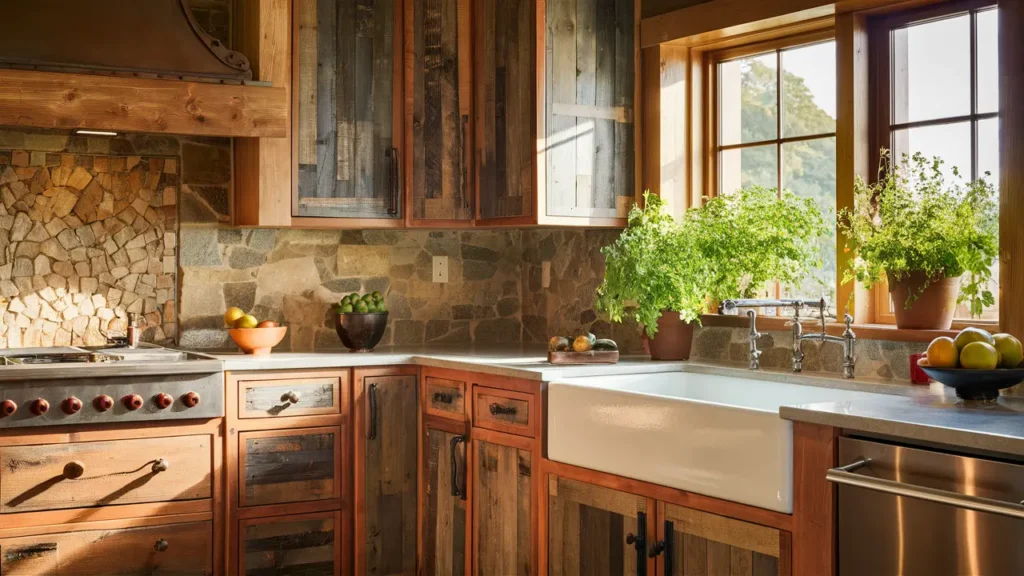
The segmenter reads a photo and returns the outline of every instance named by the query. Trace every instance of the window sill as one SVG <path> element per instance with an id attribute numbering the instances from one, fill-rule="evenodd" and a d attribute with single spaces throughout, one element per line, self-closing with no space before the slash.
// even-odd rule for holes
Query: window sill
<path id="1" fill-rule="evenodd" d="M 935 338 L 942 336 L 954 337 L 958 334 L 959 328 L 948 330 L 926 330 L 898 329 L 895 325 L 879 324 L 854 324 L 852 328 L 859 339 L 881 340 L 928 343 Z M 704 314 L 701 319 L 703 326 L 718 327 L 749 328 L 749 320 L 745 315 L 729 316 L 714 314 Z M 757 327 L 759 331 L 789 331 L 791 328 L 789 318 L 758 316 Z M 829 334 L 839 336 L 845 331 L 845 324 L 830 321 L 826 329 Z M 812 317 L 803 321 L 805 334 L 819 329 L 818 323 Z M 999 331 L 997 326 L 978 322 L 977 324 L 993 332 Z"/>

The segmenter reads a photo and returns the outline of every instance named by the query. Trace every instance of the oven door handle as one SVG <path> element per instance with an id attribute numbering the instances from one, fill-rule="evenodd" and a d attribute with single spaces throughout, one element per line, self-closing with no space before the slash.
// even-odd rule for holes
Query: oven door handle
<path id="1" fill-rule="evenodd" d="M 1024 505 L 915 485 L 857 474 L 854 471 L 870 463 L 870 459 L 862 459 L 845 466 L 829 469 L 826 474 L 826 479 L 833 483 L 857 487 L 951 506 L 974 511 L 990 513 L 1024 520 Z"/>

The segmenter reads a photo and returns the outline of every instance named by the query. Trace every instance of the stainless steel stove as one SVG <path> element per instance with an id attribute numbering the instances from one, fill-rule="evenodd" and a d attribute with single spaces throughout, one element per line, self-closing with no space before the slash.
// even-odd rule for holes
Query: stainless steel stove
<path id="1" fill-rule="evenodd" d="M 142 345 L 137 348 L 96 348 L 64 347 L 0 350 L 0 429 L 47 426 L 94 425 L 171 420 L 216 418 L 224 415 L 223 387 L 224 383 L 223 365 L 220 360 L 200 354 L 169 349 L 153 345 Z"/>

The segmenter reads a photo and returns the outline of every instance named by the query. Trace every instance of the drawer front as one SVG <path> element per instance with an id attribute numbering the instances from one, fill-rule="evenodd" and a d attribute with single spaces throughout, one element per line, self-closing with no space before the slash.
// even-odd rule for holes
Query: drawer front
<path id="1" fill-rule="evenodd" d="M 475 386 L 473 394 L 474 420 L 472 425 L 497 431 L 531 437 L 536 437 L 535 425 L 536 415 L 536 396 L 532 394 Z"/>
<path id="2" fill-rule="evenodd" d="M 343 380 L 339 377 L 253 381 L 239 381 L 239 419 L 286 417 L 340 414 L 340 391 Z"/>
<path id="3" fill-rule="evenodd" d="M 428 376 L 424 378 L 425 392 L 425 410 L 429 414 L 463 420 L 466 414 L 465 407 L 465 382 Z"/>
<path id="4" fill-rule="evenodd" d="M 340 512 L 323 513 L 242 521 L 240 529 L 240 574 L 246 576 L 263 576 L 271 574 L 289 574 L 315 576 L 333 576 L 341 573 L 340 558 L 340 546 L 342 541 Z"/>
<path id="5" fill-rule="evenodd" d="M 212 576 L 212 523 L 202 522 L 133 528 L 84 531 L 5 539 L 0 539 L 0 574 L 7 576 L 108 576 L 114 574 L 131 574 L 193 576 Z"/>
<path id="6" fill-rule="evenodd" d="M 124 504 L 205 499 L 211 497 L 212 459 L 212 440 L 209 434 L 161 438 L 135 439 L 0 448 L 0 514 Z"/>
<path id="7" fill-rule="evenodd" d="M 239 461 L 240 483 L 239 501 L 241 506 L 254 506 L 333 499 L 341 497 L 341 427 L 334 427 L 263 432 L 240 433 Z"/>

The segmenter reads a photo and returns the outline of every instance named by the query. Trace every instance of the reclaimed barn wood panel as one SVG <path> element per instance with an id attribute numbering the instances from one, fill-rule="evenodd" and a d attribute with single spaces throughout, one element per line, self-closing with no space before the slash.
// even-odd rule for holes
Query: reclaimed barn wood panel
<path id="1" fill-rule="evenodd" d="M 477 59 L 475 73 L 476 114 L 478 139 L 477 152 L 480 218 L 487 219 L 527 216 L 531 214 L 534 186 L 535 122 L 534 117 L 535 63 L 534 54 L 535 32 L 533 3 L 529 0 L 484 0 L 476 4 L 475 25 Z"/>
<path id="2" fill-rule="evenodd" d="M 296 87 L 298 103 L 298 189 L 293 214 L 300 217 L 376 218 L 399 218 L 400 204 L 393 194 L 398 184 L 393 172 L 394 123 L 395 33 L 397 15 L 396 0 L 297 0 L 298 47 L 297 62 L 299 80 Z"/>
<path id="3" fill-rule="evenodd" d="M 528 575 L 533 573 L 533 556 L 531 544 L 531 482 L 534 462 L 533 454 L 528 450 L 474 439 L 475 446 L 473 468 L 473 497 L 475 538 L 473 543 L 477 576 L 508 575 Z"/>
<path id="4" fill-rule="evenodd" d="M 97 442 L 84 442 L 35 446 L 15 446 L 0 448 L 0 514 L 35 511 L 153 502 L 194 500 L 210 498 L 212 489 L 212 439 L 209 434 L 163 438 L 131 439 Z M 154 464 L 162 458 L 166 463 L 166 470 L 154 470 Z"/>
<path id="5" fill-rule="evenodd" d="M 664 556 L 666 562 L 671 561 L 670 573 L 685 576 L 788 576 L 788 571 L 783 571 L 780 558 L 789 554 L 784 548 L 788 541 L 780 530 L 670 504 L 664 504 L 663 522 L 671 523 L 671 534 L 666 535 L 667 551 Z"/>
<path id="6" fill-rule="evenodd" d="M 466 382 L 451 380 L 437 377 L 428 376 L 424 377 L 425 394 L 425 413 L 462 421 L 466 420 L 466 399 L 465 394 Z"/>
<path id="7" fill-rule="evenodd" d="M 7 576 L 41 576 L 45 575 L 108 576 L 112 574 L 134 574 L 188 576 L 209 576 L 213 574 L 213 535 L 212 522 L 202 522 L 104 530 L 91 530 L 6 539 L 0 539 L 0 574 Z"/>
<path id="8" fill-rule="evenodd" d="M 639 513 L 648 514 L 646 498 L 619 491 L 550 475 L 548 491 L 548 574 L 552 576 L 604 575 L 634 576 L 637 572 L 637 554 L 635 548 L 626 542 L 627 533 L 637 534 Z"/>
<path id="9" fill-rule="evenodd" d="M 426 493 L 423 546 L 423 563 L 426 575 L 449 576 L 464 575 L 466 566 L 467 502 L 462 495 L 467 487 L 465 481 L 467 444 L 461 441 L 455 449 L 455 459 L 458 470 L 457 486 L 451 472 L 452 452 L 452 440 L 463 435 L 427 427 L 424 445 L 426 464 L 425 471 Z M 457 487 L 460 495 L 453 495 L 453 484 Z"/>
<path id="10" fill-rule="evenodd" d="M 479 386 L 475 386 L 473 392 L 474 426 L 507 433 L 533 437 L 537 435 L 536 417 L 537 396 L 533 394 Z"/>
<path id="11" fill-rule="evenodd" d="M 366 430 L 358 432 L 366 434 L 363 491 L 365 511 L 365 541 L 356 544 L 363 547 L 366 573 L 382 576 L 414 574 L 417 566 L 417 484 L 418 400 L 417 376 L 413 375 L 393 375 L 389 376 L 368 376 L 363 379 L 366 419 L 375 432 L 372 439 Z"/>
<path id="12" fill-rule="evenodd" d="M 469 83 L 469 55 L 459 52 L 468 37 L 469 2 L 465 0 L 413 0 L 411 7 L 412 29 L 411 76 L 409 85 L 413 164 L 412 214 L 413 220 L 472 220 L 474 215 L 469 176 L 471 95 L 461 88 Z"/>
<path id="13" fill-rule="evenodd" d="M 240 506 L 255 506 L 331 499 L 340 497 L 339 461 L 341 456 L 339 426 L 326 428 L 260 432 L 245 432 L 240 434 Z"/>
<path id="14" fill-rule="evenodd" d="M 340 527 L 341 523 L 340 512 L 242 521 L 241 566 L 240 573 L 246 576 L 273 576 L 290 575 L 313 576 L 334 576 L 342 572 L 339 564 L 341 539 Z"/>
<path id="15" fill-rule="evenodd" d="M 624 217 L 634 198 L 634 139 L 635 29 L 634 0 L 554 0 L 546 3 L 547 33 L 545 63 L 547 170 L 546 180 L 547 212 L 549 216 L 602 217 L 607 218 Z"/>
<path id="16" fill-rule="evenodd" d="M 325 378 L 298 378 L 283 380 L 243 381 L 239 382 L 239 418 L 244 419 L 338 414 L 340 410 L 339 400 L 340 396 L 341 379 L 336 377 Z"/>

